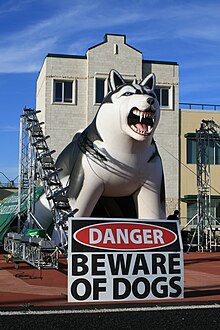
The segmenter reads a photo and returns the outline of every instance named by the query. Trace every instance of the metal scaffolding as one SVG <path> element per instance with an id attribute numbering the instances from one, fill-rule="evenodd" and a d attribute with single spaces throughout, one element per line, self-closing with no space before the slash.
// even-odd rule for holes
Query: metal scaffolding
<path id="1" fill-rule="evenodd" d="M 56 247 L 47 234 L 48 243 L 42 243 L 42 238 L 36 237 L 33 249 L 33 238 L 26 238 L 25 235 L 18 236 L 9 234 L 5 241 L 5 250 L 14 254 L 16 252 L 19 257 L 37 267 L 43 267 L 44 262 L 40 261 L 47 259 L 54 260 L 51 255 L 56 256 L 55 250 L 60 249 L 66 253 L 68 241 L 67 236 L 68 218 L 73 217 L 76 210 L 71 209 L 66 193 L 66 188 L 63 187 L 58 174 L 62 169 L 56 168 L 52 155 L 55 151 L 50 151 L 47 142 L 49 136 L 45 136 L 42 129 L 42 122 L 39 122 L 37 115 L 38 111 L 25 108 L 20 120 L 20 141 L 19 164 L 18 210 L 18 233 L 24 232 L 23 226 L 25 222 L 25 229 L 32 229 L 36 228 L 43 229 L 40 224 L 34 216 L 35 196 L 36 185 L 40 183 L 43 186 L 45 195 L 48 201 L 54 221 L 54 229 L 59 239 L 59 243 Z M 23 203 L 27 203 L 26 212 L 26 221 L 24 222 Z M 44 254 L 48 252 L 51 258 L 46 258 Z M 51 263 L 57 267 L 57 261 Z M 51 251 L 51 247 L 54 247 L 55 251 Z M 37 257 L 40 260 L 32 260 Z"/>
<path id="2" fill-rule="evenodd" d="M 21 231 L 24 219 L 22 209 L 23 204 L 27 202 L 27 215 L 28 227 L 32 228 L 33 224 L 33 220 L 31 216 L 34 212 L 35 186 L 35 175 L 36 167 L 34 149 L 31 143 L 31 136 L 30 132 L 27 128 L 29 124 L 28 119 L 25 112 L 31 109 L 25 109 L 20 119 L 20 130 L 19 153 L 19 165 L 18 188 L 18 232 Z"/>
<path id="3" fill-rule="evenodd" d="M 215 226 L 216 224 L 220 225 L 216 218 L 212 215 L 211 208 L 211 170 L 210 166 L 214 160 L 214 154 L 211 154 L 214 145 L 220 138 L 220 126 L 216 124 L 213 120 L 202 120 L 202 122 L 199 130 L 196 130 L 196 143 L 197 165 L 197 213 L 187 224 L 184 228 L 189 225 L 192 221 L 196 219 L 197 221 L 196 227 L 190 243 L 188 251 L 190 250 L 191 246 L 195 239 L 197 234 L 197 245 L 198 251 L 208 250 L 212 251 L 213 247 L 216 248 L 218 244 L 215 235 Z"/>

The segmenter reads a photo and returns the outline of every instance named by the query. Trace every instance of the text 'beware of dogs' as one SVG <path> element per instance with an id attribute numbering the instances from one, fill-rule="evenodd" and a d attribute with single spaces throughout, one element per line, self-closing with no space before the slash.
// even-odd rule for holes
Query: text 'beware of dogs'
<path id="1" fill-rule="evenodd" d="M 166 299 L 183 298 L 183 289 L 184 285 L 183 270 L 183 257 L 181 237 L 178 222 L 174 220 L 144 220 L 144 221 L 129 219 L 124 220 L 118 219 L 106 219 L 84 218 L 75 218 L 69 221 L 69 227 L 68 276 L 68 302 L 103 302 Z"/>

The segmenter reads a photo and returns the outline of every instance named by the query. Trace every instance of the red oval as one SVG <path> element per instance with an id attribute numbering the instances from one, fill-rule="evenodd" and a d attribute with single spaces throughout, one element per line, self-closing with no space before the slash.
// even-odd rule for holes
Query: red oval
<path id="1" fill-rule="evenodd" d="M 169 245 L 175 242 L 177 238 L 176 234 L 170 230 L 156 225 L 140 223 L 130 222 L 112 222 L 108 223 L 101 223 L 85 227 L 80 229 L 74 233 L 74 239 L 80 243 L 84 245 L 100 249 L 117 250 L 145 250 L 159 248 Z"/>

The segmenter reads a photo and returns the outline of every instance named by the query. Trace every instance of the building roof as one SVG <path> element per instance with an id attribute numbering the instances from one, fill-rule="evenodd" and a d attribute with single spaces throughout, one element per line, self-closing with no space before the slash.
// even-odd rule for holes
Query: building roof
<path id="1" fill-rule="evenodd" d="M 166 64 L 171 65 L 180 65 L 176 62 L 172 61 L 166 61 L 152 60 L 142 60 L 143 64 L 144 63 L 159 64 L 166 65 Z"/>
<path id="2" fill-rule="evenodd" d="M 84 55 L 76 55 L 62 54 L 58 54 L 48 53 L 46 57 L 50 57 L 65 58 L 71 58 L 82 59 L 86 59 L 87 57 L 86 55 L 82 56 Z"/>
<path id="3" fill-rule="evenodd" d="M 87 49 L 90 50 L 94 48 L 99 46 L 108 42 L 107 40 L 108 36 L 114 36 L 118 37 L 116 36 L 123 37 L 124 39 L 124 44 L 129 47 L 138 52 L 141 54 L 142 54 L 142 52 L 133 47 L 126 43 L 126 35 L 118 34 L 106 34 L 105 33 L 104 40 L 103 42 L 93 46 Z"/>
<path id="4" fill-rule="evenodd" d="M 124 43 L 125 45 L 142 54 L 142 52 L 133 47 L 126 43 L 126 35 L 118 34 L 105 34 L 104 39 L 104 41 L 89 48 L 88 47 L 88 51 L 95 48 L 108 42 L 107 38 L 109 37 L 107 36 L 118 36 L 123 38 L 124 39 Z M 62 54 L 58 54 L 48 53 L 46 57 L 66 58 L 81 59 L 87 59 L 87 55 L 78 55 Z M 173 61 L 168 61 L 150 60 L 142 60 L 143 64 L 144 63 L 167 65 L 178 65 L 178 63 Z"/>

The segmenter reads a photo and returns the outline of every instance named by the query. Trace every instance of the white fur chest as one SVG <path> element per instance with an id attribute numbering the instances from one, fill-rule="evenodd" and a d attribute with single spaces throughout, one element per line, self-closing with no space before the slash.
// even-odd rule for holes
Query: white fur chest
<path id="1" fill-rule="evenodd" d="M 85 172 L 92 170 L 96 175 L 102 182 L 104 187 L 103 195 L 110 196 L 125 196 L 133 193 L 141 186 L 146 183 L 151 174 L 153 169 L 153 165 L 149 160 L 155 151 L 155 145 L 153 144 L 146 149 L 140 150 L 136 148 L 136 152 L 130 153 L 126 152 L 119 151 L 117 147 L 108 149 L 105 146 L 103 142 L 101 142 L 96 144 L 96 148 L 101 154 L 105 156 L 106 160 L 99 160 L 91 155 L 87 154 L 83 162 L 83 167 L 85 168 Z"/>

